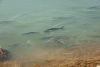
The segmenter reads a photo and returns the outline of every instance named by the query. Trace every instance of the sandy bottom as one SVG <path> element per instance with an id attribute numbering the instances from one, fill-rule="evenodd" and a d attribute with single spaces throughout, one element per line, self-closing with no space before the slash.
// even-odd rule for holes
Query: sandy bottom
<path id="1" fill-rule="evenodd" d="M 48 49 L 44 49 L 46 50 L 42 49 L 40 50 L 41 52 L 39 53 L 38 51 L 37 54 L 33 55 L 31 53 L 31 55 L 29 54 L 24 57 L 24 55 L 22 60 L 22 58 L 20 59 L 13 60 L 2 62 L 0 62 L 0 67 L 100 67 L 100 45 L 98 44 L 93 43 L 88 45 L 86 44 L 82 46 L 83 45 L 79 45 L 69 48 L 57 48 L 53 49 L 55 48 Z"/>

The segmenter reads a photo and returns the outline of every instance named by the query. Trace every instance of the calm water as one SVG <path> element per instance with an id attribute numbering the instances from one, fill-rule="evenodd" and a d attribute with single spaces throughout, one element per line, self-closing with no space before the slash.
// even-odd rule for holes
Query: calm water
<path id="1" fill-rule="evenodd" d="M 100 1 L 98 0 L 0 0 L 0 46 L 9 50 L 15 54 L 16 57 L 18 53 L 19 54 L 18 56 L 23 53 L 24 53 L 33 49 L 38 52 L 38 48 L 45 47 L 43 46 L 50 47 L 69 47 L 76 44 L 83 43 L 94 42 L 99 44 L 100 42 Z M 62 27 L 63 25 L 64 29 L 55 30 L 47 33 L 45 32 L 44 31 L 51 28 L 58 28 Z M 31 32 L 37 32 L 35 33 L 29 33 Z"/>

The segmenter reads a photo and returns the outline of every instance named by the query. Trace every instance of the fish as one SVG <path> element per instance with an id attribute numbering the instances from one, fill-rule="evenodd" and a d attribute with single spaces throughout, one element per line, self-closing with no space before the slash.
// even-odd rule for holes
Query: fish
<path id="1" fill-rule="evenodd" d="M 0 24 L 8 24 L 13 22 L 15 21 L 9 20 L 2 20 L 1 22 L 0 20 Z"/>
<path id="2" fill-rule="evenodd" d="M 100 38 L 100 35 L 90 35 L 90 37 L 96 38 Z"/>
<path id="3" fill-rule="evenodd" d="M 21 14 L 20 14 L 10 17 L 4 19 L 0 19 L 0 24 L 8 24 L 14 22 L 18 19 L 22 17 L 26 16 L 32 12 L 34 12 L 32 11 L 30 12 L 25 12 Z"/>
<path id="4" fill-rule="evenodd" d="M 40 32 L 26 32 L 28 33 L 23 33 L 23 35 L 27 35 L 38 34 Z"/>
<path id="5" fill-rule="evenodd" d="M 52 42 L 58 43 L 64 45 L 65 45 L 67 39 L 68 40 L 71 38 L 64 36 L 47 36 L 49 37 L 44 37 L 41 39 L 45 41 L 45 43 Z"/>
<path id="6" fill-rule="evenodd" d="M 50 36 L 48 37 L 43 37 L 40 39 L 46 40 L 54 37 Z"/>
<path id="7" fill-rule="evenodd" d="M 51 28 L 44 31 L 45 33 L 46 31 L 46 33 L 55 31 L 63 29 L 62 30 L 64 29 L 64 26 L 61 27 L 57 28 Z"/>
<path id="8" fill-rule="evenodd" d="M 46 36 L 48 37 L 44 37 L 40 38 L 43 40 L 47 40 L 46 41 L 56 38 L 53 36 Z"/>
<path id="9" fill-rule="evenodd" d="M 7 49 L 11 51 L 16 49 L 17 48 L 22 47 L 24 46 L 20 43 L 14 43 L 16 44 L 7 45 Z"/>
<path id="10" fill-rule="evenodd" d="M 92 6 L 87 9 L 100 9 L 100 6 L 98 5 L 96 6 Z"/>
<path id="11" fill-rule="evenodd" d="M 73 16 L 65 16 L 61 17 L 55 17 L 54 16 L 53 21 L 59 22 L 62 22 L 68 20 L 69 19 L 73 19 Z"/>
<path id="12" fill-rule="evenodd" d="M 13 44 L 8 47 L 10 47 L 15 49 L 17 47 L 21 46 L 21 44 L 17 43 L 15 44 Z"/>

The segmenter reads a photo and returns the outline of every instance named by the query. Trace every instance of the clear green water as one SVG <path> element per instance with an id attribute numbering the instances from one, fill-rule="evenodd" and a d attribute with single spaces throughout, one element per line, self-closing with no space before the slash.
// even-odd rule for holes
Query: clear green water
<path id="1" fill-rule="evenodd" d="M 0 0 L 0 47 L 5 48 L 6 48 L 12 52 L 16 53 L 16 55 L 19 51 L 21 54 L 26 51 L 25 50 L 30 51 L 32 47 L 32 49 L 36 49 L 42 47 L 47 46 L 51 44 L 60 44 L 57 46 L 63 45 L 63 47 L 73 45 L 79 43 L 80 43 L 94 42 L 99 44 L 100 42 L 100 4 L 99 6 L 100 2 L 99 0 Z M 64 28 L 63 30 L 59 30 L 48 33 L 43 32 L 47 29 L 55 27 L 58 28 L 62 26 L 64 26 Z M 38 32 L 40 33 L 36 34 L 23 35 L 23 33 L 27 33 L 30 32 Z M 46 40 L 46 37 L 50 37 L 52 38 L 47 38 Z M 17 47 L 16 45 L 17 43 Z"/>

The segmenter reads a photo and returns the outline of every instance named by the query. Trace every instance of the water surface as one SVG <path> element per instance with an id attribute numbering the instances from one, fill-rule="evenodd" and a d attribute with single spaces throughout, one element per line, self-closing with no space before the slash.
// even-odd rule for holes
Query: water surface
<path id="1" fill-rule="evenodd" d="M 86 0 L 82 1 L 78 0 L 39 0 L 0 0 L 0 47 L 5 48 L 9 50 L 13 53 L 14 53 L 14 56 L 18 58 L 19 57 L 24 55 L 22 54 L 26 54 L 33 50 L 35 54 L 40 52 L 38 51 L 40 48 L 55 47 L 68 47 L 68 48 L 74 45 L 79 44 L 88 43 L 92 43 L 100 44 L 100 4 L 99 6 L 100 2 L 99 0 Z M 58 28 L 62 26 L 64 26 L 64 29 L 62 30 L 58 30 L 47 33 L 43 32 L 46 30 L 52 28 Z M 28 32 L 39 32 L 25 35 L 22 34 L 26 33 L 30 33 Z"/>

